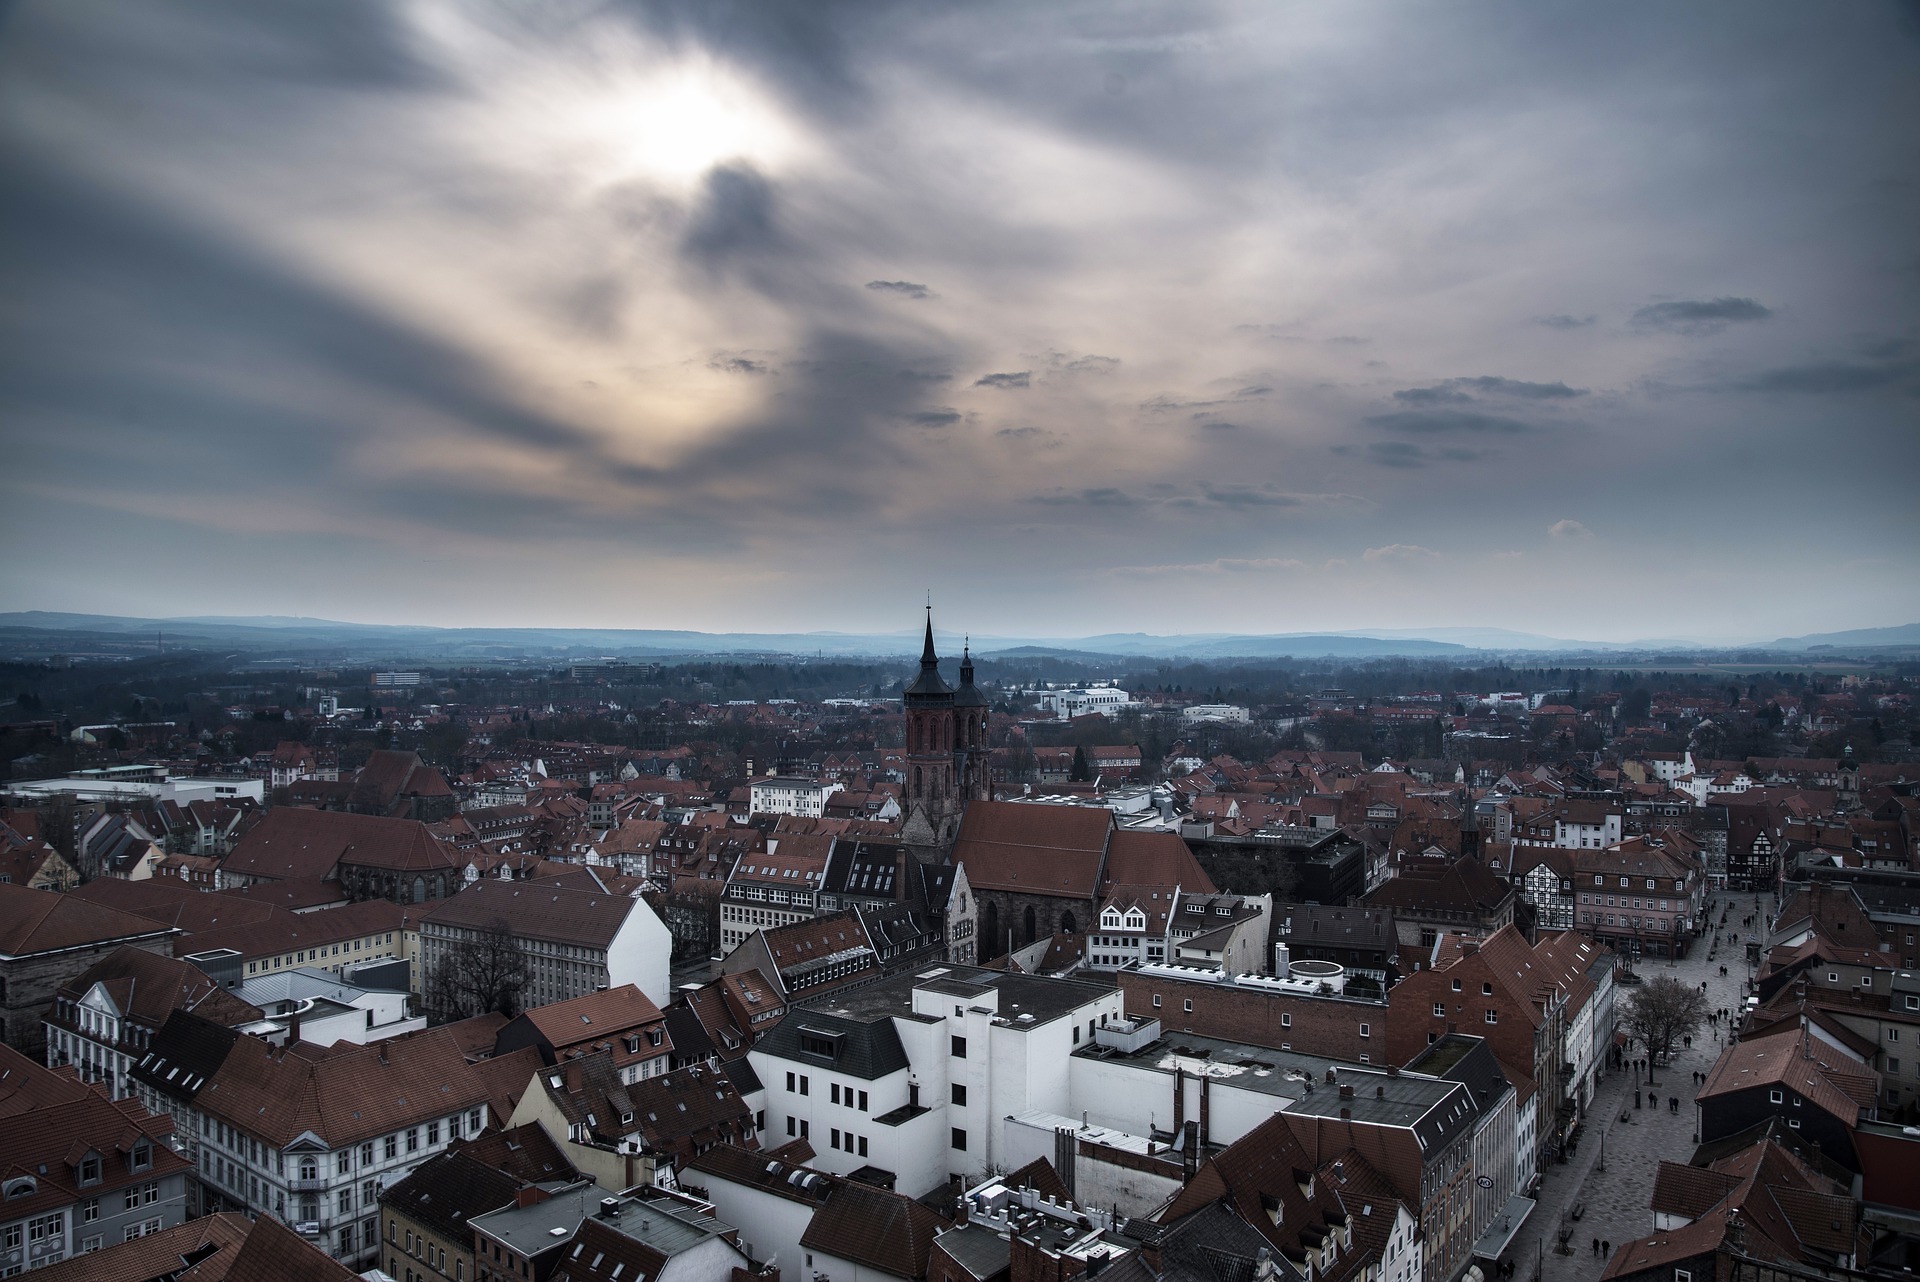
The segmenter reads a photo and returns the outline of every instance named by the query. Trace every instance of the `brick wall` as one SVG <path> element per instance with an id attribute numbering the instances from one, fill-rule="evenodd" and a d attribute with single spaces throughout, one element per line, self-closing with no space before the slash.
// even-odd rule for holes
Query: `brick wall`
<path id="1" fill-rule="evenodd" d="M 1266 992 L 1122 971 L 1118 976 L 1128 1016 L 1160 1019 L 1166 1032 L 1179 1031 L 1360 1062 L 1387 1063 L 1389 1051 L 1387 1003 Z"/>

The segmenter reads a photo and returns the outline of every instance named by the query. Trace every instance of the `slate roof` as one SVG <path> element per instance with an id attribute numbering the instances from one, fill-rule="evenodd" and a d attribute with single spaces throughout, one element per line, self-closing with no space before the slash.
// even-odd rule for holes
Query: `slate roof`
<path id="1" fill-rule="evenodd" d="M 450 1150 L 431 1157 L 379 1195 L 381 1206 L 407 1216 L 448 1241 L 465 1242 L 470 1240 L 469 1220 L 513 1203 L 522 1181 L 477 1159 L 470 1151 Z"/>
<path id="2" fill-rule="evenodd" d="M 891 1018 L 859 1019 L 812 1009 L 797 1009 L 758 1042 L 755 1049 L 768 1055 L 802 1064 L 812 1064 L 864 1080 L 876 1080 L 909 1067 L 909 1061 Z M 802 1034 L 818 1034 L 834 1040 L 839 1050 L 831 1057 L 802 1048 Z"/>
<path id="3" fill-rule="evenodd" d="M 233 1029 L 181 1009 L 171 1013 L 155 1034 L 147 1050 L 131 1070 L 131 1076 L 140 1083 L 177 1102 L 190 1105 L 219 1069 L 243 1034 Z"/>

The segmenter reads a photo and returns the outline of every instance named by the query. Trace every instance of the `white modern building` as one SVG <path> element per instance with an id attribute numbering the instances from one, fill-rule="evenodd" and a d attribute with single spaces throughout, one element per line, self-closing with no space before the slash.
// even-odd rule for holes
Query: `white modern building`
<path id="1" fill-rule="evenodd" d="M 824 782 L 801 778 L 770 776 L 753 780 L 750 785 L 750 810 L 756 814 L 779 814 L 820 818 L 824 813 L 826 801 L 832 795 L 843 790 L 843 785 L 837 782 Z"/>
<path id="2" fill-rule="evenodd" d="M 1090 1044 L 1100 1024 L 1122 1020 L 1123 994 L 1103 985 L 960 966 L 938 966 L 821 999 L 790 1014 L 749 1053 L 749 1062 L 767 1091 L 762 1144 L 771 1147 L 805 1137 L 816 1151 L 815 1167 L 839 1175 L 870 1166 L 893 1173 L 898 1191 L 917 1198 L 956 1175 L 970 1183 L 1004 1166 L 1002 1119 L 1036 1110 L 1070 1114 L 1069 1067 L 1075 1050 Z"/>
<path id="3" fill-rule="evenodd" d="M 1128 691 L 1107 685 L 1093 687 L 1043 691 L 1039 696 L 1041 706 L 1063 720 L 1095 712 L 1107 716 L 1133 705 Z"/>
<path id="4" fill-rule="evenodd" d="M 1250 710 L 1244 707 L 1222 704 L 1199 704 L 1188 706 L 1182 710 L 1181 716 L 1184 723 L 1193 724 L 1204 722 L 1243 724 L 1250 722 L 1251 718 Z"/>

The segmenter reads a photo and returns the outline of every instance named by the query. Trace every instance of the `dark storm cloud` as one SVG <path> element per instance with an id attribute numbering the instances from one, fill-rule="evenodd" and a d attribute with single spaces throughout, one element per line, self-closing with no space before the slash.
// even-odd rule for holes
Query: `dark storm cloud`
<path id="1" fill-rule="evenodd" d="M 1003 389 L 1005 390 L 1029 388 L 1031 371 L 1008 372 L 990 373 L 976 380 L 973 386 Z"/>
<path id="2" fill-rule="evenodd" d="M 1898 385 L 1920 378 L 1920 362 L 1913 361 L 1879 364 L 1832 361 L 1785 367 L 1768 370 L 1735 385 L 1741 391 L 1827 395 L 1871 391 Z"/>
<path id="3" fill-rule="evenodd" d="M 933 296 L 926 285 L 902 280 L 891 281 L 881 280 L 874 280 L 866 283 L 865 288 L 871 291 L 890 293 L 914 300 L 923 300 Z"/>
<path id="4" fill-rule="evenodd" d="M 1302 507 L 1304 500 L 1299 496 L 1251 486 L 1224 486 L 1202 485 L 1202 496 L 1209 503 L 1228 508 Z"/>
<path id="5" fill-rule="evenodd" d="M 1365 421 L 1371 426 L 1393 432 L 1423 435 L 1436 435 L 1461 433 L 1516 435 L 1538 430 L 1534 425 L 1508 417 L 1471 411 L 1437 409 L 1400 411 L 1367 416 Z"/>
<path id="6" fill-rule="evenodd" d="M 1690 334 L 1716 333 L 1731 324 L 1751 323 L 1767 320 L 1773 316 L 1773 310 L 1752 298 L 1728 296 L 1707 300 L 1686 300 L 1662 302 L 1641 307 L 1633 313 L 1632 322 L 1636 327 L 1669 330 Z"/>
<path id="7" fill-rule="evenodd" d="M 1473 400 L 1467 389 L 1483 394 L 1526 400 L 1560 400 L 1577 398 L 1588 394 L 1586 389 L 1572 388 L 1563 382 L 1545 383 L 1530 382 L 1494 376 L 1454 377 L 1434 386 L 1399 390 L 1393 393 L 1394 400 L 1417 405 L 1438 405 L 1467 403 Z"/>
<path id="8" fill-rule="evenodd" d="M 1539 318 L 1537 322 L 1541 326 L 1554 329 L 1567 330 L 1587 328 L 1596 324 L 1598 316 L 1592 315 L 1581 317 L 1565 314 L 1556 314 Z"/>
<path id="9" fill-rule="evenodd" d="M 960 421 L 963 416 L 958 411 L 946 408 L 918 412 L 910 416 L 910 420 L 917 425 L 925 427 L 945 427 Z"/>
<path id="10" fill-rule="evenodd" d="M 775 198 L 771 184 L 749 165 L 732 164 L 717 166 L 706 175 L 702 193 L 681 243 L 685 255 L 711 273 L 719 274 L 744 263 L 749 265 L 776 251 L 786 248 L 775 223 Z"/>
<path id="11" fill-rule="evenodd" d="M 1116 487 L 1091 487 L 1075 491 L 1058 490 L 1033 497 L 1028 501 L 1039 504 L 1057 506 L 1082 506 L 1108 508 L 1129 508 L 1147 505 L 1153 501 L 1126 492 Z"/>
<path id="12" fill-rule="evenodd" d="M 1473 398 L 1466 393 L 1450 386 L 1434 386 L 1397 390 L 1392 394 L 1395 400 L 1418 405 L 1432 405 L 1470 403 Z"/>
<path id="13" fill-rule="evenodd" d="M 1474 461 L 1485 457 L 1485 451 L 1456 447 L 1429 449 L 1410 442 L 1387 441 L 1370 443 L 1363 454 L 1366 459 L 1378 465 L 1399 469 L 1423 468 L 1435 463 Z M 1354 453 L 1351 447 L 1335 447 L 1335 453 L 1346 455 Z"/>

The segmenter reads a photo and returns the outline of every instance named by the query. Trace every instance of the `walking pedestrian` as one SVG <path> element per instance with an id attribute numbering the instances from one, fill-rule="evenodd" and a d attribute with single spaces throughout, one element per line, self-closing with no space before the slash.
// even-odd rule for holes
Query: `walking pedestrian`
<path id="1" fill-rule="evenodd" d="M 1597 1258 L 1600 1250 L 1600 1240 L 1597 1236 L 1592 1239 L 1592 1255 Z"/>
<path id="2" fill-rule="evenodd" d="M 1602 1259 L 1610 1257 L 1611 1251 L 1611 1245 L 1610 1241 L 1603 1240 L 1602 1245 Z"/>

